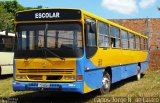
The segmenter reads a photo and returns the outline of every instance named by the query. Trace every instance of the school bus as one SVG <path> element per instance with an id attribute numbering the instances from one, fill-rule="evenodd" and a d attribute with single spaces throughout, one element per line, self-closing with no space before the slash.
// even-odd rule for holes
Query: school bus
<path id="1" fill-rule="evenodd" d="M 147 40 L 148 42 L 148 37 L 137 32 L 124 27 L 112 22 L 108 20 L 95 15 L 84 10 L 79 9 L 53 8 L 48 8 L 46 9 L 36 9 L 17 12 L 15 21 L 16 29 L 16 41 L 15 45 L 14 66 L 14 71 L 13 90 L 16 91 L 45 91 L 76 92 L 84 94 L 94 90 L 98 90 L 102 95 L 110 91 L 111 84 L 127 78 L 133 76 L 137 77 L 137 81 L 141 78 L 141 74 L 146 70 L 148 63 L 148 53 L 147 49 L 148 47 Z"/>

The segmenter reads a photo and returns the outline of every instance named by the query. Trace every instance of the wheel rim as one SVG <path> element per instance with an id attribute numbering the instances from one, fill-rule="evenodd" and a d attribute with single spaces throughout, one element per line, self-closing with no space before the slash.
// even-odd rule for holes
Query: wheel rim
<path id="1" fill-rule="evenodd" d="M 109 81 L 110 83 L 109 78 L 105 78 L 107 77 L 103 78 L 102 83 L 105 89 L 109 88 Z"/>
<path id="2" fill-rule="evenodd" d="M 103 93 L 109 91 L 110 87 L 110 77 L 111 76 L 107 75 L 103 77 L 102 82 L 102 86 L 101 90 Z"/>
<path id="3" fill-rule="evenodd" d="M 141 76 L 140 66 L 139 68 L 138 66 L 137 71 L 137 80 L 140 80 Z"/>

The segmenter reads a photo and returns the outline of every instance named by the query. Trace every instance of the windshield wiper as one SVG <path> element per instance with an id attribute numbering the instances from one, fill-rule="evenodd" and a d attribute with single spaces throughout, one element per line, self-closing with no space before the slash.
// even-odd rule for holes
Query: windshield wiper
<path id="1" fill-rule="evenodd" d="M 42 46 L 42 49 L 48 52 L 54 56 L 55 56 L 61 59 L 61 60 L 65 60 L 65 58 L 63 57 L 61 57 L 47 48 L 46 49 L 47 45 L 46 43 L 47 41 L 47 34 L 48 24 L 46 24 L 44 32 L 44 44 L 45 44 L 43 48 Z M 46 58 L 46 54 L 45 52 L 45 56 Z"/>
<path id="2" fill-rule="evenodd" d="M 54 56 L 60 58 L 61 60 L 65 60 L 65 58 L 63 57 L 61 57 L 47 48 L 43 47 L 42 49 L 48 52 Z M 46 54 L 45 53 L 45 55 L 46 55 Z"/>

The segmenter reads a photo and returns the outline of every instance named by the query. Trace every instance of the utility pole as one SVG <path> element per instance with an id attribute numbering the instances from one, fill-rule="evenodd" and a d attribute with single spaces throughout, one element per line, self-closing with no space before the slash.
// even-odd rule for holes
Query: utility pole
<path id="1" fill-rule="evenodd" d="M 147 17 L 145 21 L 145 33 L 149 38 L 150 34 L 150 18 Z"/>

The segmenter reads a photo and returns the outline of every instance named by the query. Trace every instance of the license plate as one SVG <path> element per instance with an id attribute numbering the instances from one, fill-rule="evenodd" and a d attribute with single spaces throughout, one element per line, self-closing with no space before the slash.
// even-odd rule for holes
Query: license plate
<path id="1" fill-rule="evenodd" d="M 38 83 L 38 87 L 45 88 L 49 88 L 50 86 L 50 84 L 48 83 Z"/>

